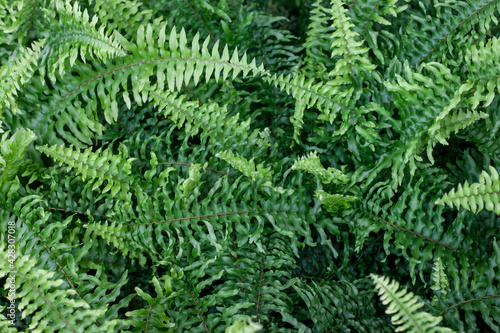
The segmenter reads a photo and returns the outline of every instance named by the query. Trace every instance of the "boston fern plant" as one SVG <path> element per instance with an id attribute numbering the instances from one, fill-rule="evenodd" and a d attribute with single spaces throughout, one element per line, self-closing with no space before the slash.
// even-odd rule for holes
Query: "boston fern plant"
<path id="1" fill-rule="evenodd" d="M 2 332 L 426 332 L 500 332 L 500 96 L 499 0 L 388 0 L 274 1 L 214 0 L 91 0 L 0 0 L 0 282 L 0 326 Z"/>

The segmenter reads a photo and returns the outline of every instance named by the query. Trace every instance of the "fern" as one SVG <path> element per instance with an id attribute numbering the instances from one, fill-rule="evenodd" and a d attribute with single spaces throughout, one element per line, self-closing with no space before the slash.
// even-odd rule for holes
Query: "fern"
<path id="1" fill-rule="evenodd" d="M 419 332 L 495 332 L 499 330 L 498 243 L 500 132 L 498 1 L 487 0 L 399 2 L 395 0 L 327 1 L 123 0 L 59 1 L 0 0 L 0 113 L 0 243 L 1 289 L 0 326 L 5 332 L 208 332 Z M 411 285 L 415 295 L 399 288 L 399 284 L 383 275 Z M 376 298 L 377 291 L 390 316 L 385 316 Z"/>

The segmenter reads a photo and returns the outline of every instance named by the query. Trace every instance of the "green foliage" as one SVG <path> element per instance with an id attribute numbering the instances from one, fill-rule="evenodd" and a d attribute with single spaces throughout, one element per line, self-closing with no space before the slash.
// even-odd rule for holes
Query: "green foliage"
<path id="1" fill-rule="evenodd" d="M 0 285 L 0 326 L 4 332 L 315 332 L 498 332 L 500 328 L 500 250 L 497 242 L 500 210 L 500 104 L 499 91 L 500 59 L 498 0 L 435 1 L 247 0 L 125 0 L 65 1 L 0 0 L 0 200 Z M 8 317 L 9 296 L 14 302 L 16 318 Z"/>

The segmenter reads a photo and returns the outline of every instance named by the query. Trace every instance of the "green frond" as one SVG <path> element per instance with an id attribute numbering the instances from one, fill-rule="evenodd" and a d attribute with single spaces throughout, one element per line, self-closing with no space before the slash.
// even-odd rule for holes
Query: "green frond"
<path id="1" fill-rule="evenodd" d="M 318 76 L 322 77 L 324 80 L 328 80 L 328 72 L 330 72 L 327 67 L 330 62 L 330 56 L 332 52 L 330 38 L 332 28 L 329 25 L 331 16 L 326 13 L 325 8 L 321 5 L 321 0 L 318 0 L 312 3 L 312 8 L 310 12 L 310 23 L 307 30 L 307 36 L 303 46 L 306 50 L 307 56 L 304 61 L 305 64 L 303 68 L 304 72 L 311 72 Z"/>
<path id="2" fill-rule="evenodd" d="M 130 0 L 117 0 L 95 1 L 90 0 L 87 2 L 95 4 L 94 5 L 93 11 L 98 15 L 99 19 L 105 28 L 105 36 L 112 36 L 116 31 L 127 38 L 133 39 L 136 35 L 138 29 L 142 23 L 148 22 L 152 21 L 153 14 L 151 9 L 148 9 L 141 4 L 141 2 Z"/>
<path id="3" fill-rule="evenodd" d="M 451 207 L 456 206 L 457 209 L 462 207 L 474 213 L 477 213 L 484 209 L 500 214 L 500 179 L 497 170 L 492 166 L 489 167 L 491 175 L 484 170 L 482 172 L 477 183 L 470 184 L 466 181 L 463 185 L 459 184 L 457 188 L 452 190 L 436 201 L 436 204 L 446 204 Z"/>
<path id="4" fill-rule="evenodd" d="M 334 183 L 346 183 L 348 179 L 341 171 L 330 167 L 326 170 L 322 165 L 316 151 L 313 151 L 308 155 L 296 160 L 291 169 L 298 170 L 302 170 L 315 175 L 325 184 Z"/>
<path id="5" fill-rule="evenodd" d="M 126 258 L 127 254 L 132 259 L 138 259 L 140 266 L 145 266 L 147 259 L 143 253 L 144 249 L 136 242 L 128 237 L 129 235 L 127 226 L 122 223 L 110 222 L 111 223 L 106 222 L 104 223 L 96 223 L 84 225 L 85 228 L 92 232 L 95 236 L 100 237 L 106 240 L 107 244 L 112 245 L 117 249 L 121 251 Z M 149 254 L 154 261 L 157 261 L 155 254 L 150 252 Z"/>
<path id="6" fill-rule="evenodd" d="M 441 294 L 446 295 L 449 289 L 449 283 L 448 278 L 445 272 L 445 268 L 441 259 L 441 258 L 438 257 L 435 261 L 433 267 L 433 271 L 431 277 L 433 284 L 430 288 L 436 291 L 441 291 Z"/>
<path id="7" fill-rule="evenodd" d="M 271 186 L 272 177 L 273 173 L 270 167 L 265 168 L 263 163 L 261 163 L 256 166 L 252 158 L 250 161 L 241 156 L 230 151 L 226 151 L 217 154 L 216 157 L 226 161 L 233 167 L 241 172 L 251 180 L 254 181 L 261 181 L 263 186 Z"/>
<path id="8" fill-rule="evenodd" d="M 125 53 L 115 38 L 104 34 L 104 26 L 97 28 L 98 17 L 94 16 L 90 19 L 87 9 L 81 10 L 77 2 L 72 3 L 68 0 L 58 0 L 54 2 L 57 14 L 57 19 L 52 17 L 52 23 L 50 29 L 50 33 L 41 56 L 41 65 L 40 70 L 43 77 L 46 72 L 51 82 L 56 82 L 56 71 L 58 71 L 60 76 L 64 75 L 69 61 L 69 67 L 73 67 L 79 54 L 82 61 L 86 63 L 87 55 L 91 58 L 96 58 L 104 62 L 108 59 L 126 55 Z"/>
<path id="9" fill-rule="evenodd" d="M 97 71 L 86 67 L 82 69 L 81 76 L 77 78 L 73 77 L 66 83 L 68 87 L 65 92 L 55 96 L 54 101 L 59 112 L 67 107 L 70 111 L 76 107 L 71 102 L 80 95 L 84 99 L 97 94 L 103 108 L 106 121 L 111 124 L 117 121 L 118 113 L 118 103 L 110 97 L 119 93 L 122 87 L 125 91 L 123 95 L 126 101 L 130 100 L 129 95 L 130 91 L 128 85 L 130 79 L 132 96 L 137 104 L 142 105 L 149 97 L 149 80 L 151 76 L 156 75 L 157 81 L 155 88 L 161 91 L 167 86 L 169 92 L 178 91 L 192 80 L 198 85 L 204 73 L 206 83 L 213 77 L 216 81 L 225 80 L 229 77 L 235 78 L 238 74 L 242 73 L 244 77 L 251 72 L 255 75 L 259 73 L 265 73 L 263 66 L 257 67 L 254 60 L 249 64 L 245 53 L 241 58 L 237 49 L 230 58 L 227 45 L 220 56 L 218 42 L 209 50 L 210 37 L 207 37 L 201 45 L 197 33 L 188 47 L 187 37 L 184 28 L 178 34 L 174 25 L 169 34 L 166 33 L 166 25 L 162 26 L 160 30 L 153 33 L 153 25 L 145 27 L 141 25 L 137 32 L 137 43 L 133 43 L 118 35 L 118 40 L 129 55 L 114 59 L 114 64 L 108 63 L 105 68 L 99 67 Z M 87 115 L 96 113 L 96 104 L 88 103 Z"/>
<path id="10" fill-rule="evenodd" d="M 436 317 L 426 312 L 417 311 L 424 306 L 413 293 L 407 291 L 406 288 L 399 290 L 400 286 L 398 282 L 387 277 L 381 277 L 375 274 L 369 274 L 372 280 L 383 304 L 388 306 L 386 313 L 392 316 L 391 320 L 393 324 L 397 326 L 395 332 L 428 333 L 455 332 L 448 328 L 437 326 L 442 321 L 442 317 Z"/>
<path id="11" fill-rule="evenodd" d="M 411 18 L 404 28 L 404 33 L 401 38 L 402 40 L 401 46 L 402 56 L 410 61 L 411 65 L 414 66 L 425 61 L 438 60 L 441 54 L 449 52 L 450 53 L 467 48 L 472 44 L 475 36 L 483 36 L 491 28 L 492 23 L 497 24 L 498 4 L 496 0 L 474 0 L 466 1 L 444 0 L 431 5 L 435 8 L 430 15 L 423 11 L 418 11 L 412 10 Z M 422 8 L 430 7 L 428 3 L 427 5 L 422 5 Z"/>
<path id="12" fill-rule="evenodd" d="M 285 76 L 284 74 L 279 75 L 275 74 L 271 76 L 263 76 L 263 80 L 271 84 L 275 85 L 280 89 L 292 95 L 298 102 L 310 108 L 314 107 L 323 112 L 320 119 L 333 122 L 337 115 L 342 110 L 350 110 L 346 104 L 351 100 L 352 90 L 340 93 L 338 86 L 327 83 L 317 82 L 312 78 L 308 79 L 305 75 L 293 73 Z"/>
<path id="13" fill-rule="evenodd" d="M 100 187 L 105 183 L 106 184 L 101 193 L 104 194 L 110 191 L 111 197 L 115 197 L 119 193 L 121 198 L 126 198 L 130 187 L 127 177 L 131 172 L 131 162 L 135 159 L 131 158 L 127 158 L 128 153 L 126 147 L 122 146 L 120 155 L 114 155 L 111 149 L 100 150 L 93 152 L 90 148 L 83 151 L 77 150 L 70 147 L 66 148 L 63 146 L 46 146 L 38 146 L 37 149 L 61 164 L 67 165 L 70 169 L 74 169 L 78 175 L 80 175 L 83 181 L 92 185 L 92 191 Z"/>
<path id="14" fill-rule="evenodd" d="M 370 48 L 362 47 L 363 41 L 359 40 L 359 35 L 352 28 L 354 27 L 346 13 L 347 11 L 344 7 L 344 2 L 341 0 L 331 0 L 331 8 L 329 11 L 333 19 L 332 26 L 335 30 L 331 36 L 332 41 L 331 48 L 333 49 L 331 57 L 339 57 L 334 70 L 330 72 L 330 76 L 335 76 L 334 82 L 338 78 L 341 82 L 348 77 L 350 81 L 354 80 L 354 75 L 359 75 L 359 71 L 363 69 L 369 72 L 377 68 L 371 62 L 367 54 Z"/>
<path id="15" fill-rule="evenodd" d="M 26 163 L 25 155 L 27 150 L 30 145 L 36 138 L 35 134 L 31 130 L 22 128 L 18 130 L 9 138 L 9 132 L 4 133 L 0 142 L 0 187 L 15 176 L 20 166 Z"/>
<path id="16" fill-rule="evenodd" d="M 0 250 L 0 273 L 2 277 L 8 276 L 7 281 L 12 282 L 7 285 L 9 289 L 14 290 L 17 307 L 21 311 L 21 319 L 31 318 L 29 329 L 35 332 L 46 332 L 45 326 L 52 330 L 74 332 L 84 330 L 88 332 L 99 332 L 94 322 L 107 311 L 106 307 L 99 309 L 91 309 L 88 303 L 81 299 L 76 300 L 72 297 L 77 293 L 74 289 L 63 289 L 64 281 L 56 276 L 56 273 L 36 268 L 37 262 L 28 256 L 22 256 L 17 258 L 14 263 L 9 263 L 7 252 L 3 246 Z M 113 330 L 117 322 L 113 320 L 106 323 L 101 329 Z"/>
<path id="17" fill-rule="evenodd" d="M 41 50 L 47 40 L 41 40 L 33 43 L 31 48 L 20 47 L 18 55 L 16 59 L 8 62 L 0 68 L 0 122 L 2 119 L 2 112 L 5 107 L 9 108 L 14 114 L 20 113 L 17 101 L 18 92 L 30 79 L 34 74 Z"/>
<path id="18" fill-rule="evenodd" d="M 466 50 L 465 58 L 466 64 L 466 69 L 468 73 L 468 80 L 465 84 L 469 84 L 473 83 L 475 87 L 474 95 L 469 98 L 473 109 L 477 107 L 483 101 L 483 107 L 489 106 L 492 102 L 497 93 L 500 86 L 496 77 L 500 74 L 500 43 L 497 37 L 492 37 L 485 42 L 481 40 L 478 45 L 473 45 Z"/>
<path id="19" fill-rule="evenodd" d="M 352 196 L 348 196 L 339 194 L 330 194 L 322 190 L 317 190 L 315 195 L 321 202 L 324 206 L 327 211 L 333 214 L 337 214 L 342 210 L 350 208 L 352 202 L 354 202 L 360 198 Z"/>
<path id="20" fill-rule="evenodd" d="M 4 24 L 3 29 L 4 34 L 11 34 L 15 36 L 19 44 L 25 46 L 30 37 L 30 35 L 34 30 L 43 29 L 44 22 L 43 17 L 44 15 L 43 10 L 47 5 L 47 1 L 43 0 L 16 0 L 7 2 L 7 6 L 5 6 L 7 10 L 6 16 L 1 18 Z"/>
<path id="21" fill-rule="evenodd" d="M 434 159 L 432 156 L 432 151 L 434 146 L 438 142 L 444 145 L 448 145 L 447 140 L 452 133 L 456 133 L 481 119 L 489 117 L 488 113 L 474 111 L 466 112 L 460 110 L 442 117 L 437 117 L 433 125 L 429 129 L 429 138 L 427 146 L 427 154 L 430 161 L 434 163 Z"/>

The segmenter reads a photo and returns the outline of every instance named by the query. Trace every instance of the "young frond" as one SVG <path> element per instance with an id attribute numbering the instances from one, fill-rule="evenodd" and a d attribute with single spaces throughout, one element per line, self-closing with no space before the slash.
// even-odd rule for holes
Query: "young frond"
<path id="1" fill-rule="evenodd" d="M 124 223 L 108 222 L 104 223 L 99 223 L 85 224 L 84 227 L 93 233 L 96 237 L 101 237 L 105 240 L 107 244 L 111 245 L 121 251 L 124 257 L 128 256 L 132 259 L 138 259 L 139 264 L 143 267 L 146 263 L 147 259 L 143 252 L 145 252 L 144 248 L 134 240 L 127 237 L 128 235 L 128 227 Z M 156 253 L 148 252 L 153 261 L 157 261 L 155 254 Z"/>
<path id="2" fill-rule="evenodd" d="M 252 158 L 250 161 L 241 156 L 230 151 L 226 151 L 219 153 L 215 156 L 226 161 L 233 167 L 241 172 L 246 176 L 253 181 L 262 181 L 262 186 L 271 186 L 273 172 L 270 167 L 265 168 L 263 163 L 261 163 L 256 166 Z"/>
<path id="3" fill-rule="evenodd" d="M 446 274 L 444 265 L 441 259 L 441 258 L 438 257 L 435 261 L 433 267 L 433 271 L 431 277 L 433 284 L 430 288 L 437 291 L 440 290 L 443 295 L 448 294 L 449 284 L 448 278 Z"/>
<path id="4" fill-rule="evenodd" d="M 316 196 L 322 203 L 327 211 L 335 215 L 341 211 L 350 207 L 351 203 L 359 199 L 359 198 L 352 196 L 337 194 L 330 194 L 322 190 L 316 190 Z"/>
<path id="5" fill-rule="evenodd" d="M 291 169 L 298 170 L 302 170 L 315 175 L 325 184 L 334 183 L 347 183 L 348 179 L 341 171 L 334 168 L 325 169 L 322 165 L 316 151 L 313 151 L 308 155 L 296 160 Z"/>
<path id="6" fill-rule="evenodd" d="M 476 88 L 472 97 L 469 98 L 473 109 L 477 107 L 480 102 L 484 102 L 483 107 L 487 107 L 492 103 L 494 98 L 498 93 L 500 86 L 497 78 L 500 73 L 500 44 L 499 39 L 495 37 L 492 37 L 486 41 L 486 45 L 483 40 L 477 45 L 473 45 L 469 48 L 467 48 L 465 56 L 466 65 L 466 69 L 468 73 L 468 79 L 467 84 L 471 84 L 473 83 Z"/>

